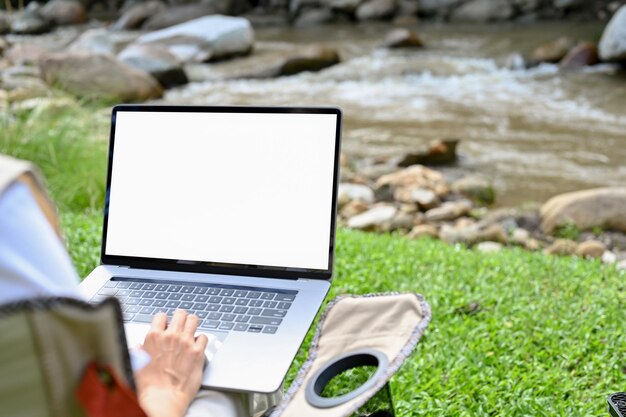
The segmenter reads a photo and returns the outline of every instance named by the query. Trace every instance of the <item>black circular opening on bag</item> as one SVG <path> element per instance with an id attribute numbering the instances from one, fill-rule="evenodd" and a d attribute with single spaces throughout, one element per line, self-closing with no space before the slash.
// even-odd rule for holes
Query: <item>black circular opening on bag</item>
<path id="1" fill-rule="evenodd" d="M 338 356 L 328 362 L 317 371 L 310 379 L 305 389 L 305 399 L 313 406 L 319 408 L 330 408 L 340 405 L 357 397 L 372 387 L 387 368 L 388 362 L 386 357 L 382 352 L 372 349 L 363 349 Z M 333 378 L 350 369 L 363 366 L 375 366 L 378 368 L 371 377 L 364 383 L 349 393 L 337 397 L 327 398 L 322 396 L 324 389 Z"/>

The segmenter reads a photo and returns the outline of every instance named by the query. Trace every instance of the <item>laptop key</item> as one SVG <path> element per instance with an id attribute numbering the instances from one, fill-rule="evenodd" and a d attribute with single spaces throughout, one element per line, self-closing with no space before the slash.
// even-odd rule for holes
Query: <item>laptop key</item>
<path id="1" fill-rule="evenodd" d="M 165 300 L 155 300 L 152 305 L 152 306 L 157 307 L 164 307 L 167 301 Z"/>
<path id="2" fill-rule="evenodd" d="M 157 292 L 156 296 L 155 298 L 159 300 L 164 300 L 168 298 L 169 294 L 165 292 Z"/>
<path id="3" fill-rule="evenodd" d="M 197 302 L 193 304 L 193 309 L 196 310 L 205 310 L 207 306 L 207 304 L 205 303 L 199 303 Z"/>
<path id="4" fill-rule="evenodd" d="M 158 292 L 163 292 L 168 290 L 169 285 L 165 284 L 158 284 L 155 289 Z"/>
<path id="5" fill-rule="evenodd" d="M 207 318 L 211 320 L 218 320 L 221 318 L 222 314 L 222 313 L 215 312 L 211 312 L 210 314 L 209 312 Z"/>
<path id="6" fill-rule="evenodd" d="M 249 306 L 252 307 L 262 307 L 263 305 L 263 301 L 261 300 L 252 300 L 249 302 Z"/>
<path id="7" fill-rule="evenodd" d="M 154 311 L 154 307 L 143 307 L 140 311 L 141 314 L 152 314 Z"/>
<path id="8" fill-rule="evenodd" d="M 265 326 L 262 331 L 262 333 L 269 334 L 275 334 L 277 330 L 277 327 L 273 326 Z"/>
<path id="9" fill-rule="evenodd" d="M 213 329 L 217 329 L 221 322 L 213 320 L 210 320 L 206 319 L 208 320 L 204 320 L 200 326 L 199 325 L 200 328 Z"/>
<path id="10" fill-rule="evenodd" d="M 204 295 L 197 295 L 195 299 L 196 302 L 204 303 L 208 301 L 209 297 L 210 296 Z"/>
<path id="11" fill-rule="evenodd" d="M 179 308 L 187 310 L 191 309 L 193 305 L 193 303 L 184 301 L 180 303 Z"/>
<path id="12" fill-rule="evenodd" d="M 179 292 L 182 286 L 180 285 L 170 285 L 170 288 L 169 286 L 168 291 L 172 293 Z"/>
<path id="13" fill-rule="evenodd" d="M 247 291 L 243 290 L 236 290 L 234 293 L 234 297 L 245 297 L 247 295 Z"/>
<path id="14" fill-rule="evenodd" d="M 210 295 L 217 295 L 219 294 L 221 290 L 218 288 L 210 287 L 212 288 L 209 288 L 207 293 Z"/>
<path id="15" fill-rule="evenodd" d="M 143 283 L 139 282 L 134 282 L 132 283 L 131 283 L 129 288 L 132 290 L 138 290 L 142 288 L 143 287 Z"/>
<path id="16" fill-rule="evenodd" d="M 135 305 L 133 306 L 129 306 L 126 310 L 126 312 L 131 313 L 139 313 L 141 309 L 141 307 Z"/>
<path id="17" fill-rule="evenodd" d="M 275 308 L 277 306 L 277 302 L 275 301 L 266 301 L 263 303 L 263 307 L 270 308 Z"/>
<path id="18" fill-rule="evenodd" d="M 235 320 L 236 322 L 247 323 L 250 319 L 251 317 L 247 315 L 238 315 Z"/>
<path id="19" fill-rule="evenodd" d="M 223 314 L 221 320 L 228 322 L 234 321 L 237 315 L 228 313 L 229 314 Z"/>
<path id="20" fill-rule="evenodd" d="M 139 322 L 147 323 L 151 323 L 153 318 L 154 317 L 150 314 L 146 314 L 140 313 L 142 314 L 136 314 L 134 317 L 132 321 Z"/>
<path id="21" fill-rule="evenodd" d="M 117 288 L 121 289 L 125 289 L 129 288 L 131 283 L 128 281 L 117 281 L 118 283 Z"/>
<path id="22" fill-rule="evenodd" d="M 234 290 L 230 289 L 222 289 L 220 293 L 221 296 L 232 296 L 234 292 Z"/>
<path id="23" fill-rule="evenodd" d="M 156 284 L 145 283 L 142 289 L 146 291 L 151 291 L 155 290 L 156 286 Z"/>
<path id="24" fill-rule="evenodd" d="M 131 305 L 138 305 L 139 301 L 139 299 L 131 298 L 124 300 L 124 304 Z"/>
<path id="25" fill-rule="evenodd" d="M 236 323 L 234 327 L 233 328 L 234 331 L 246 331 L 248 327 L 248 324 L 244 323 Z"/>
<path id="26" fill-rule="evenodd" d="M 118 297 L 125 297 L 130 296 L 131 290 L 127 289 L 119 289 L 116 295 Z"/>
<path id="27" fill-rule="evenodd" d="M 253 333 L 260 333 L 263 327 L 264 326 L 252 325 L 248 328 L 248 332 Z"/>
<path id="28" fill-rule="evenodd" d="M 207 287 L 197 286 L 199 287 L 195 287 L 193 291 L 194 294 L 205 294 L 207 291 Z"/>
<path id="29" fill-rule="evenodd" d="M 123 315 L 124 321 L 130 321 L 134 318 L 135 314 L 136 313 L 132 313 L 124 312 Z"/>
<path id="30" fill-rule="evenodd" d="M 281 309 L 286 310 L 290 308 L 292 304 L 293 303 L 285 302 L 279 302 L 277 306 L 278 309 Z"/>
<path id="31" fill-rule="evenodd" d="M 262 309 L 260 308 L 250 308 L 247 313 L 250 315 L 255 316 L 257 316 L 261 314 L 262 313 Z"/>
<path id="32" fill-rule="evenodd" d="M 270 317 L 275 317 L 282 318 L 286 316 L 287 311 L 283 310 L 268 309 L 264 309 L 261 315 L 263 316 Z"/>
<path id="33" fill-rule="evenodd" d="M 246 307 L 235 307 L 233 311 L 233 313 L 238 314 L 245 314 L 247 312 L 248 308 Z"/>
<path id="34" fill-rule="evenodd" d="M 222 312 L 230 313 L 234 310 L 234 306 L 224 305 L 220 307 L 219 311 Z"/>
<path id="35" fill-rule="evenodd" d="M 169 301 L 166 303 L 166 307 L 173 309 L 178 308 L 178 307 L 180 304 L 180 302 L 178 301 Z"/>
<path id="36" fill-rule="evenodd" d="M 184 294 L 189 294 L 193 292 L 194 287 L 192 286 L 182 286 L 180 292 Z"/>
<path id="37" fill-rule="evenodd" d="M 236 303 L 235 302 L 235 298 L 229 297 L 225 297 L 222 302 L 224 304 L 228 304 L 228 305 Z"/>
<path id="38" fill-rule="evenodd" d="M 180 300 L 182 298 L 182 294 L 178 293 L 170 293 L 168 297 L 169 300 Z"/>
<path id="39" fill-rule="evenodd" d="M 205 311 L 194 311 L 194 313 L 199 319 L 203 319 L 207 318 L 207 317 L 209 313 Z"/>
<path id="40" fill-rule="evenodd" d="M 251 324 L 259 324 L 277 326 L 281 324 L 282 323 L 282 319 L 277 318 L 261 317 L 253 317 L 249 320 Z"/>
<path id="41" fill-rule="evenodd" d="M 215 296 L 211 296 L 208 301 L 211 303 L 215 303 L 218 304 L 222 302 L 223 298 L 224 297 Z"/>
<path id="42" fill-rule="evenodd" d="M 235 305 L 240 306 L 244 306 L 248 305 L 249 301 L 249 300 L 244 298 L 243 298 L 236 299 L 235 304 Z"/>
<path id="43" fill-rule="evenodd" d="M 187 293 L 182 296 L 182 300 L 184 301 L 188 301 L 189 302 L 194 301 L 195 297 L 195 295 Z"/>
<path id="44" fill-rule="evenodd" d="M 154 291 L 145 291 L 143 295 L 142 294 L 142 298 L 155 298 L 155 297 L 157 293 Z"/>
<path id="45" fill-rule="evenodd" d="M 208 311 L 219 311 L 220 307 L 220 305 L 218 304 L 209 304 L 206 308 L 205 310 Z"/>
<path id="46" fill-rule="evenodd" d="M 98 295 L 109 296 L 115 296 L 118 291 L 117 289 L 113 288 L 107 288 L 103 287 L 98 291 Z"/>
<path id="47" fill-rule="evenodd" d="M 155 300 L 151 299 L 142 299 L 139 301 L 139 305 L 142 306 L 151 306 Z"/>
<path id="48" fill-rule="evenodd" d="M 145 291 L 134 290 L 130 292 L 130 297 L 137 298 L 141 298 L 143 296 L 144 292 Z"/>
<path id="49" fill-rule="evenodd" d="M 247 293 L 247 298 L 251 299 L 255 299 L 260 297 L 261 293 L 262 292 L 256 291 L 251 291 Z"/>
<path id="50" fill-rule="evenodd" d="M 266 300 L 270 300 L 274 299 L 275 293 L 263 292 L 260 297 L 261 299 Z"/>
<path id="51" fill-rule="evenodd" d="M 275 298 L 276 301 L 285 301 L 289 302 L 294 301 L 295 297 L 295 295 L 293 294 L 277 294 L 277 295 Z"/>
<path id="52" fill-rule="evenodd" d="M 234 323 L 230 322 L 222 322 L 219 327 L 220 330 L 230 330 L 234 327 Z"/>
<path id="53" fill-rule="evenodd" d="M 105 283 L 104 287 L 109 288 L 116 288 L 118 284 L 118 281 L 113 281 L 109 280 L 109 281 Z"/>

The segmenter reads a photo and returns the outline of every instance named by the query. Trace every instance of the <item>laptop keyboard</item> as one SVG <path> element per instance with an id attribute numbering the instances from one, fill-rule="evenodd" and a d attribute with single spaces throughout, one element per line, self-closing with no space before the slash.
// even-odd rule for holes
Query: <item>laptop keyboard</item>
<path id="1" fill-rule="evenodd" d="M 183 283 L 176 281 L 169 281 L 114 277 L 106 283 L 90 301 L 94 304 L 114 295 L 120 302 L 125 321 L 132 322 L 150 323 L 155 314 L 162 312 L 171 317 L 176 309 L 183 309 L 198 316 L 200 320 L 199 329 L 211 330 L 274 334 L 282 322 L 293 302 L 298 292 L 294 290 L 280 290 L 264 288 L 245 287 L 217 284 L 193 283 Z"/>

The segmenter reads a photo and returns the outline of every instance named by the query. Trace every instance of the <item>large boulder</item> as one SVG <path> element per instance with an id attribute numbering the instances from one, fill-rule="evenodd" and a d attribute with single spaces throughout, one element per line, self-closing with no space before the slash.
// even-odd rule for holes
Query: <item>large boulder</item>
<path id="1" fill-rule="evenodd" d="M 396 0 L 367 0 L 360 4 L 356 10 L 356 16 L 359 21 L 390 19 L 395 13 L 397 5 Z"/>
<path id="2" fill-rule="evenodd" d="M 436 140 L 430 143 L 426 148 L 413 152 L 405 154 L 400 160 L 397 165 L 400 167 L 406 167 L 417 164 L 426 165 L 444 165 L 454 163 L 457 159 L 457 154 L 456 152 L 459 141 L 458 139 L 446 139 L 444 140 Z"/>
<path id="3" fill-rule="evenodd" d="M 71 25 L 84 23 L 87 19 L 87 15 L 84 6 L 79 1 L 71 0 L 52 0 L 43 6 L 39 11 L 42 17 L 57 25 Z"/>
<path id="4" fill-rule="evenodd" d="M 130 102 L 157 98 L 162 95 L 162 88 L 158 82 L 146 72 L 134 68 L 107 54 L 93 54 L 81 52 L 64 52 L 44 55 L 39 62 L 42 77 L 49 85 L 57 87 L 80 97 Z"/>
<path id="5" fill-rule="evenodd" d="M 321 44 L 315 44 L 278 58 L 278 64 L 272 63 L 266 66 L 260 65 L 254 72 L 242 75 L 242 78 L 269 78 L 281 76 L 289 76 L 308 71 L 310 72 L 319 71 L 323 69 L 334 65 L 340 62 L 340 57 L 338 51 L 331 47 Z"/>
<path id="6" fill-rule="evenodd" d="M 563 36 L 546 43 L 534 49 L 531 53 L 528 60 L 531 66 L 544 62 L 552 63 L 556 63 L 562 60 L 572 48 L 574 48 L 577 44 L 576 40 Z"/>
<path id="7" fill-rule="evenodd" d="M 11 19 L 11 32 L 16 34 L 29 35 L 43 34 L 49 31 L 52 26 L 50 22 L 43 17 L 41 15 L 38 10 L 26 10 L 14 14 Z"/>
<path id="8" fill-rule="evenodd" d="M 404 28 L 398 28 L 388 33 L 382 46 L 388 48 L 419 48 L 423 47 L 423 43 L 417 35 L 415 31 Z"/>
<path id="9" fill-rule="evenodd" d="M 428 16 L 436 15 L 442 17 L 448 14 L 450 10 L 451 10 L 459 4 L 463 2 L 463 0 L 419 0 L 419 13 Z"/>
<path id="10" fill-rule="evenodd" d="M 307 9 L 301 12 L 298 16 L 294 22 L 294 26 L 299 27 L 305 27 L 314 26 L 331 23 L 335 20 L 335 16 L 332 11 L 328 8 L 317 8 L 313 9 Z"/>
<path id="11" fill-rule="evenodd" d="M 591 65 L 595 65 L 598 61 L 598 56 L 595 44 L 588 42 L 584 42 L 571 49 L 563 59 L 559 63 L 560 68 L 564 70 L 571 70 L 580 68 Z"/>
<path id="12" fill-rule="evenodd" d="M 117 30 L 131 30 L 140 28 L 148 19 L 157 14 L 165 11 L 166 7 L 163 2 L 156 0 L 147 1 L 135 4 L 126 10 L 118 20 L 112 25 L 112 29 Z"/>
<path id="13" fill-rule="evenodd" d="M 142 29 L 149 30 L 157 30 L 181 24 L 207 15 L 227 13 L 227 10 L 223 10 L 214 4 L 199 3 L 197 4 L 189 4 L 170 7 L 160 11 L 154 14 L 145 20 L 142 26 Z"/>
<path id="14" fill-rule="evenodd" d="M 420 165 L 415 165 L 395 172 L 381 176 L 375 183 L 375 192 L 381 195 L 383 189 L 389 188 L 395 198 L 401 198 L 406 195 L 411 196 L 415 195 L 414 191 L 422 189 L 427 189 L 432 191 L 439 197 L 446 195 L 449 191 L 446 181 L 441 173 L 430 169 Z"/>
<path id="15" fill-rule="evenodd" d="M 122 51 L 118 56 L 120 60 L 133 67 L 140 69 L 149 73 L 154 77 L 165 87 L 171 87 L 188 83 L 188 79 L 180 61 L 173 55 L 164 46 L 156 44 L 133 44 Z"/>
<path id="16" fill-rule="evenodd" d="M 542 219 L 542 230 L 547 233 L 552 233 L 560 227 L 572 224 L 581 230 L 588 230 L 597 227 L 626 232 L 626 187 L 608 187 L 567 193 L 556 196 L 549 200 L 541 207 L 540 212 Z"/>
<path id="17" fill-rule="evenodd" d="M 602 60 L 609 61 L 623 62 L 626 61 L 626 5 L 622 5 L 615 14 L 607 25 L 602 35 L 599 45 L 599 55 Z"/>
<path id="18" fill-rule="evenodd" d="M 11 31 L 11 25 L 10 20 L 8 15 L 1 11 L 0 12 L 0 35 L 3 35 Z"/>
<path id="19" fill-rule="evenodd" d="M 245 18 L 217 15 L 200 17 L 194 20 L 140 36 L 137 40 L 138 43 L 148 44 L 155 43 L 166 45 L 171 53 L 183 62 L 201 62 L 223 58 L 236 55 L 247 54 L 252 50 L 254 41 L 254 33 L 250 22 Z"/>
<path id="20" fill-rule="evenodd" d="M 454 10 L 451 16 L 452 21 L 474 22 L 479 23 L 495 21 L 503 21 L 510 20 L 514 14 L 514 8 L 512 2 L 509 0 L 470 0 Z"/>

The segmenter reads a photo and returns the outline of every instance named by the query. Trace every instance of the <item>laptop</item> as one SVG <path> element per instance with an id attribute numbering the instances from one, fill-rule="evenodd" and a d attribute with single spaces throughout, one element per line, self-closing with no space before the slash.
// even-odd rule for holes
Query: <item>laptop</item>
<path id="1" fill-rule="evenodd" d="M 154 314 L 161 311 L 171 315 L 179 307 L 199 316 L 199 331 L 222 342 L 205 371 L 202 385 L 208 388 L 266 393 L 278 390 L 331 285 L 335 240 L 335 222 L 342 114 L 338 108 L 212 107 L 186 106 L 122 105 L 112 108 L 107 185 L 100 264 L 80 285 L 82 293 L 93 302 L 115 296 L 121 301 L 129 346 L 142 343 Z"/>

